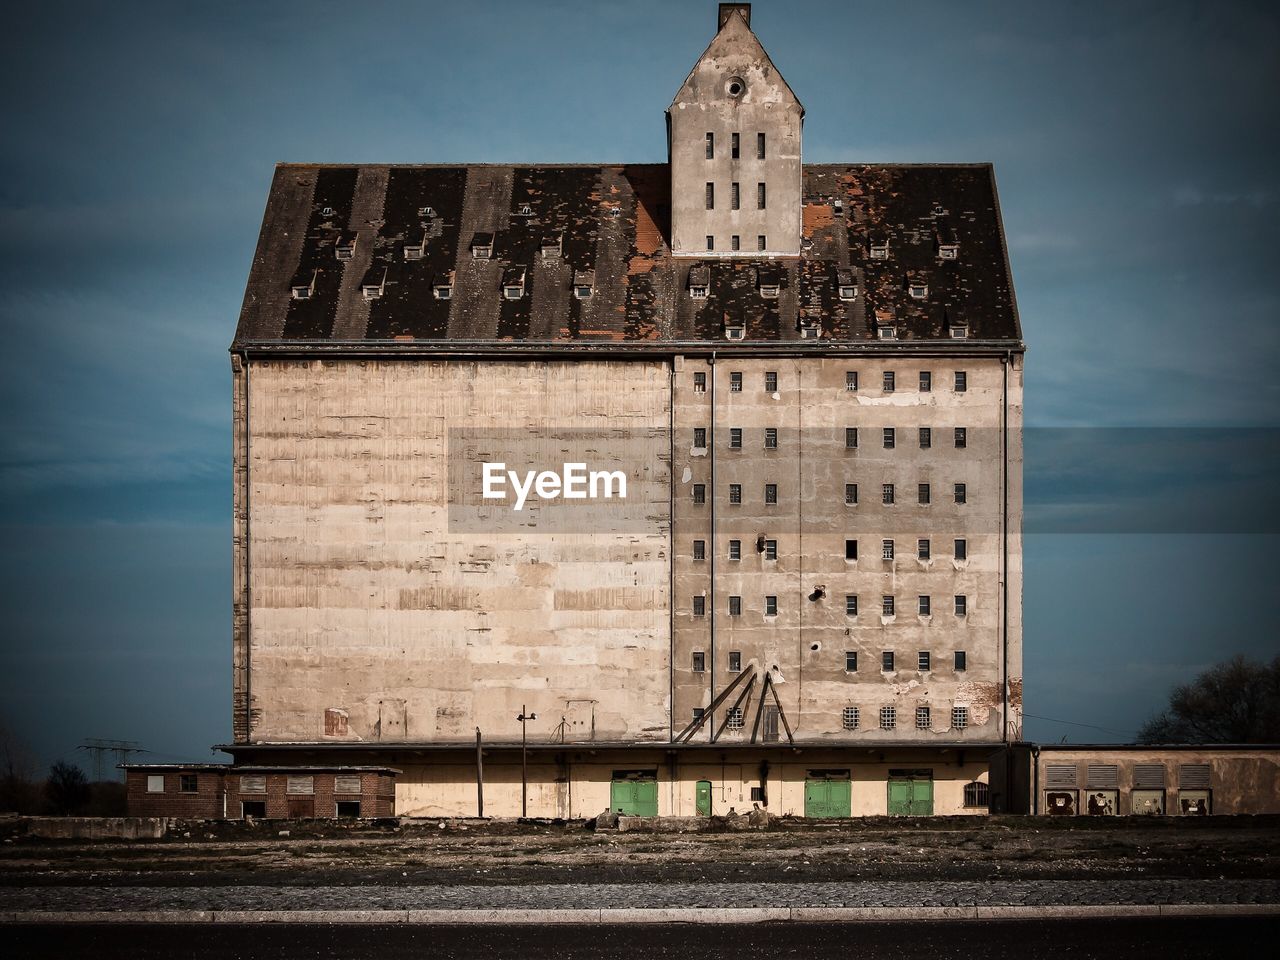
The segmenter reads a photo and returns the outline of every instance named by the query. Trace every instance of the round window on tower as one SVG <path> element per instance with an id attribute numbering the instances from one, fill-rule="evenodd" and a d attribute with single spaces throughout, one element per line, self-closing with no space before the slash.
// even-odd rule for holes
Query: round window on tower
<path id="1" fill-rule="evenodd" d="M 729 96 L 733 98 L 740 98 L 745 92 L 746 87 L 745 82 L 741 77 L 731 77 L 726 83 L 726 91 Z"/>

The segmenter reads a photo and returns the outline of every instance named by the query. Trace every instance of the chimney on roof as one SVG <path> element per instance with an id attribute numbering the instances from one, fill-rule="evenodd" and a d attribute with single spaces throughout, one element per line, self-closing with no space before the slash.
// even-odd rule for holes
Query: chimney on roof
<path id="1" fill-rule="evenodd" d="M 747 3 L 720 3 L 718 13 L 718 23 L 717 32 L 723 29 L 727 21 L 735 12 L 740 13 L 749 28 L 750 27 L 751 15 L 751 4 Z"/>

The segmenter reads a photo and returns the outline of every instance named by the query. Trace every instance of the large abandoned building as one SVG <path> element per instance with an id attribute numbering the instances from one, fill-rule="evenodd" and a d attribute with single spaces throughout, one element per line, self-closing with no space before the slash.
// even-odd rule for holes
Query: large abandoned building
<path id="1" fill-rule="evenodd" d="M 234 345 L 234 742 L 224 747 L 257 783 L 265 770 L 393 770 L 396 814 L 590 816 L 606 808 L 684 816 L 749 809 L 812 815 L 987 812 L 989 754 L 1020 735 L 1022 338 L 990 165 L 802 164 L 803 107 L 751 31 L 749 4 L 720 4 L 716 34 L 667 109 L 669 163 L 601 166 L 281 165 L 276 169 Z M 573 465 L 589 471 L 574 502 Z"/>

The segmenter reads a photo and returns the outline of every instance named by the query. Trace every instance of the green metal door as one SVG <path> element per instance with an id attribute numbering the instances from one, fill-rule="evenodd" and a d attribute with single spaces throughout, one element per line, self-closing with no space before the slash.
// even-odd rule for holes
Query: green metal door
<path id="1" fill-rule="evenodd" d="M 908 780 L 889 780 L 888 785 L 888 815 L 893 816 L 911 816 L 912 783 Z"/>
<path id="2" fill-rule="evenodd" d="M 706 780 L 699 780 L 696 784 L 696 811 L 698 816 L 711 816 L 712 812 L 712 785 L 710 781 Z"/>
<path id="3" fill-rule="evenodd" d="M 807 779 L 805 786 L 805 816 L 811 818 L 848 818 L 851 814 L 851 783 L 847 780 Z"/>
<path id="4" fill-rule="evenodd" d="M 657 782 L 653 780 L 614 780 L 611 784 L 611 810 L 625 815 L 653 817 L 657 815 Z"/>
<path id="5" fill-rule="evenodd" d="M 931 816 L 933 812 L 933 791 L 932 772 L 928 770 L 891 772 L 888 782 L 888 815 L 893 816 Z"/>

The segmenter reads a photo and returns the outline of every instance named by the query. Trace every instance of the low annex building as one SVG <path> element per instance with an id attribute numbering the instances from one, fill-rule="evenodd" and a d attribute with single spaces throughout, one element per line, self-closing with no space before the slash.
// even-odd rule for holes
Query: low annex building
<path id="1" fill-rule="evenodd" d="M 283 767 L 230 766 L 226 764 L 125 764 L 126 798 L 129 816 L 193 819 L 227 819 L 372 818 L 395 816 L 394 780 L 398 770 L 386 767 L 343 767 L 298 765 Z"/>

